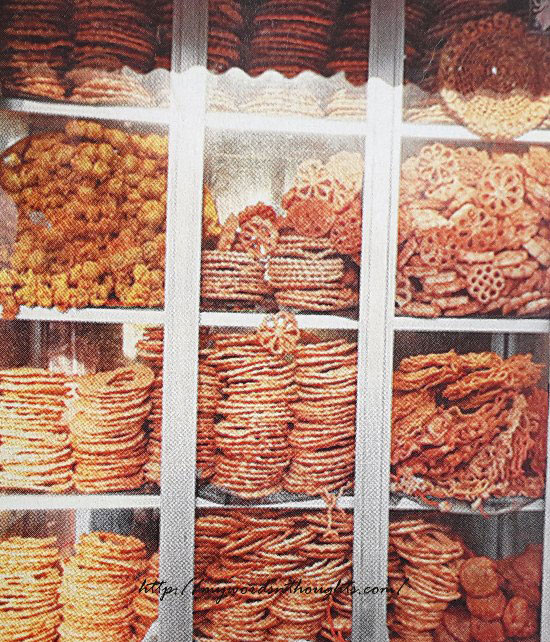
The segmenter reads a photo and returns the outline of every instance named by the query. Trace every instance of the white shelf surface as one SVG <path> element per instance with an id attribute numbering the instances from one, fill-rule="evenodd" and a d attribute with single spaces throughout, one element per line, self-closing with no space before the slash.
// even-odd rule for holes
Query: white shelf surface
<path id="1" fill-rule="evenodd" d="M 209 130 L 228 130 L 244 132 L 264 132 L 329 136 L 366 136 L 367 125 L 365 120 L 342 120 L 327 118 L 317 118 L 288 115 L 275 116 L 252 113 L 230 112 L 208 112 L 206 119 L 206 125 Z"/>
<path id="2" fill-rule="evenodd" d="M 161 499 L 159 495 L 119 494 L 105 495 L 101 494 L 79 495 L 58 495 L 30 494 L 18 494 L 0 495 L 0 510 L 82 510 L 105 509 L 140 508 L 160 508 Z"/>
<path id="3" fill-rule="evenodd" d="M 431 506 L 415 500 L 407 498 L 400 498 L 397 503 L 389 505 L 391 511 L 399 510 L 410 511 L 438 511 L 437 507 Z M 504 510 L 494 511 L 487 511 L 490 515 L 497 514 L 508 514 L 511 512 L 541 512 L 545 510 L 544 500 L 540 499 L 525 505 L 509 511 Z M 454 514 L 458 513 L 465 514 L 474 514 L 479 515 L 481 511 L 466 508 L 454 507 L 448 514 Z"/>
<path id="4" fill-rule="evenodd" d="M 403 138 L 415 139 L 461 141 L 473 141 L 490 143 L 493 141 L 488 141 L 473 133 L 465 127 L 451 124 L 413 123 L 402 123 L 402 134 Z M 548 130 L 534 130 L 512 141 L 504 141 L 507 142 L 513 142 L 533 144 L 550 144 L 550 129 Z"/>
<path id="5" fill-rule="evenodd" d="M 273 503 L 257 504 L 233 504 L 227 505 L 223 504 L 219 504 L 210 500 L 199 497 L 196 500 L 196 508 L 203 508 L 234 509 L 249 511 L 258 509 L 262 510 L 271 509 L 302 509 L 306 510 L 311 509 L 326 509 L 327 505 L 325 501 L 321 499 L 316 499 L 300 501 L 294 501 Z M 338 499 L 337 507 L 343 509 L 353 509 L 354 503 L 354 496 L 345 496 Z"/>
<path id="6" fill-rule="evenodd" d="M 258 327 L 267 314 L 261 313 L 242 313 L 220 312 L 201 312 L 200 317 L 200 325 L 214 327 L 254 328 Z M 319 315 L 297 314 L 296 317 L 298 325 L 301 329 L 323 329 L 346 330 L 357 330 L 358 326 L 357 320 L 331 315 Z"/>
<path id="7" fill-rule="evenodd" d="M 46 322 L 53 321 L 97 323 L 123 323 L 146 325 L 162 325 L 164 321 L 164 310 L 112 308 L 95 308 L 71 309 L 66 312 L 62 312 L 54 308 L 28 307 L 21 307 L 17 316 L 17 320 L 42 321 Z"/>
<path id="8" fill-rule="evenodd" d="M 130 107 L 86 105 L 82 105 L 70 103 L 52 102 L 10 98 L 0 98 L 0 109 L 22 112 L 33 114 L 48 115 L 102 120 L 127 121 L 169 125 L 169 109 L 165 108 Z"/>
<path id="9" fill-rule="evenodd" d="M 393 325 L 395 331 L 458 332 L 517 333 L 523 334 L 532 333 L 550 333 L 550 320 L 544 319 L 529 319 L 511 318 L 507 319 L 477 318 L 452 318 L 446 317 L 433 319 L 406 317 L 395 317 Z"/>

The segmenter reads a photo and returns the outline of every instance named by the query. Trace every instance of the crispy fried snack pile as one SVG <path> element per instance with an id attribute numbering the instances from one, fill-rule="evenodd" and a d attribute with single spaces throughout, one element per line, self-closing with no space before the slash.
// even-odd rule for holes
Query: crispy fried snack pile
<path id="1" fill-rule="evenodd" d="M 452 350 L 447 353 L 414 356 L 403 359 L 394 376 L 394 391 L 392 417 L 392 487 L 394 491 L 420 497 L 427 495 L 440 499 L 454 498 L 478 504 L 483 500 L 492 497 L 521 496 L 537 498 L 542 496 L 545 482 L 547 417 L 548 394 L 535 386 L 539 381 L 543 365 L 534 363 L 530 355 L 518 354 L 505 359 L 492 352 L 459 354 Z"/>
<path id="2" fill-rule="evenodd" d="M 92 306 L 118 305 L 133 307 L 156 307 L 163 306 L 167 153 L 167 137 L 155 134 L 141 135 L 105 127 L 97 122 L 69 121 L 64 130 L 34 135 L 20 141 L 2 154 L 0 166 L 0 186 L 4 192 L 3 197 L 11 207 L 17 209 L 17 224 L 12 220 L 3 222 L 0 240 L 0 297 L 4 318 L 14 318 L 21 305 L 50 307 L 55 306 L 62 310 Z"/>
<path id="3" fill-rule="evenodd" d="M 550 150 L 533 145 L 524 155 L 478 149 L 473 147 L 452 147 L 437 143 L 422 148 L 418 154 L 407 159 L 402 166 L 399 218 L 399 250 L 397 266 L 396 303 L 400 315 L 427 317 L 451 316 L 456 317 L 477 314 L 498 314 L 504 316 L 530 316 L 547 314 L 550 307 Z"/>

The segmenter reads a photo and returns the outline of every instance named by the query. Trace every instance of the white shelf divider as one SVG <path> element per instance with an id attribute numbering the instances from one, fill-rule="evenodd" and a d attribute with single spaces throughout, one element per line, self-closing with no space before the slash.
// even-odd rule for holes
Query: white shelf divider
<path id="1" fill-rule="evenodd" d="M 402 135 L 404 139 L 413 139 L 446 141 L 471 141 L 487 143 L 491 143 L 491 141 L 486 141 L 463 126 L 450 124 L 414 123 L 402 123 Z M 530 144 L 550 144 L 550 129 L 546 130 L 533 130 L 512 141 L 505 141 L 506 143 L 511 142 Z"/>
<path id="2" fill-rule="evenodd" d="M 48 322 L 52 321 L 117 324 L 128 323 L 146 325 L 162 325 L 164 321 L 164 310 L 112 308 L 95 308 L 71 309 L 66 312 L 62 312 L 54 308 L 28 307 L 21 307 L 16 319 L 21 320 Z"/>
<path id="3" fill-rule="evenodd" d="M 365 136 L 367 127 L 366 121 L 356 120 L 342 120 L 326 118 L 316 118 L 284 115 L 280 116 L 274 116 L 251 113 L 209 112 L 206 118 L 206 125 L 209 130 L 226 130 L 257 133 L 266 132 L 288 134 L 298 134 L 322 136 Z"/>
<path id="4" fill-rule="evenodd" d="M 105 495 L 101 494 L 79 495 L 73 494 L 56 495 L 36 494 L 11 494 L 0 496 L 0 510 L 80 510 L 105 509 L 140 508 L 160 508 L 160 495 L 118 494 Z"/>
<path id="5" fill-rule="evenodd" d="M 198 509 L 205 508 L 233 509 L 243 511 L 247 511 L 273 509 L 279 510 L 296 509 L 304 510 L 319 509 L 326 509 L 327 505 L 325 501 L 321 499 L 315 499 L 300 501 L 295 501 L 249 505 L 232 504 L 228 505 L 220 504 L 209 500 L 198 497 L 196 506 Z M 354 505 L 354 500 L 353 496 L 346 496 L 338 498 L 337 507 L 341 509 L 353 509 Z"/>
<path id="6" fill-rule="evenodd" d="M 0 109 L 34 114 L 113 121 L 129 121 L 133 122 L 168 125 L 170 111 L 165 108 L 82 105 L 70 103 L 52 102 L 10 98 L 0 98 Z"/>
<path id="7" fill-rule="evenodd" d="M 426 511 L 437 512 L 437 509 L 432 506 L 427 505 L 410 498 L 403 497 L 395 504 L 390 506 L 391 511 L 403 510 L 406 511 Z M 545 505 L 544 500 L 540 499 L 515 509 L 513 512 L 540 512 L 545 510 Z M 465 508 L 455 507 L 446 514 L 457 514 L 480 515 L 479 511 L 470 510 Z M 490 513 L 491 516 L 495 515 L 510 514 L 512 513 L 503 510 L 495 513 Z"/>
<path id="8" fill-rule="evenodd" d="M 219 327 L 252 328 L 257 328 L 267 314 L 261 313 L 202 312 L 200 315 L 200 326 Z M 358 321 L 344 317 L 328 315 L 320 315 L 296 314 L 298 325 L 301 329 L 355 330 L 358 330 Z"/>
<path id="9" fill-rule="evenodd" d="M 445 317 L 433 319 L 406 317 L 394 317 L 394 331 L 442 332 L 510 333 L 531 334 L 543 334 L 550 333 L 550 320 L 544 319 L 530 319 L 510 318 L 506 319 L 460 318 L 453 318 Z"/>

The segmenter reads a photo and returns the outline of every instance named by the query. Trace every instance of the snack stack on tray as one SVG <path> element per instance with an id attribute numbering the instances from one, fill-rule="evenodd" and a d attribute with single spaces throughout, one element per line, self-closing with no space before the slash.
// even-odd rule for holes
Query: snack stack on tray
<path id="1" fill-rule="evenodd" d="M 90 68 L 79 68 L 67 73 L 65 77 L 70 93 L 68 100 L 79 103 L 109 105 L 122 105 L 148 107 L 154 106 L 154 98 L 135 77 L 125 75 L 119 71 L 109 71 Z"/>
<path id="2" fill-rule="evenodd" d="M 134 626 L 137 638 L 137 642 L 141 642 L 145 637 L 151 626 L 158 616 L 159 597 L 157 593 L 151 591 L 147 592 L 139 590 L 144 579 L 148 583 L 159 581 L 159 554 L 155 553 L 150 559 L 148 565 L 145 575 L 139 578 L 137 584 L 138 591 L 133 600 L 133 607 L 136 617 Z"/>
<path id="3" fill-rule="evenodd" d="M 343 120 L 362 120 L 366 119 L 367 113 L 367 106 L 366 93 L 364 89 L 358 90 L 353 90 L 343 89 L 339 90 L 332 95 L 328 101 L 325 110 L 326 117 Z"/>
<path id="4" fill-rule="evenodd" d="M 542 546 L 530 544 L 521 554 L 496 560 L 483 556 L 477 556 L 464 545 L 460 537 L 449 528 L 420 519 L 408 519 L 391 523 L 388 572 L 389 584 L 395 591 L 389 599 L 388 626 L 391 640 L 418 640 L 429 642 L 506 642 L 510 640 L 533 642 L 540 640 L 539 628 L 542 572 Z"/>
<path id="5" fill-rule="evenodd" d="M 172 36 L 173 0 L 155 0 L 155 14 L 157 30 L 156 34 L 157 40 L 155 63 L 155 68 L 162 68 L 169 71 L 171 67 Z"/>
<path id="6" fill-rule="evenodd" d="M 297 389 L 294 380 L 294 364 L 286 360 L 286 353 L 290 351 L 288 346 L 276 349 L 264 343 L 259 333 L 253 334 L 224 334 L 215 337 L 213 350 L 205 362 L 214 369 L 221 384 L 222 399 L 218 403 L 217 412 L 223 419 L 213 426 L 218 454 L 212 483 L 231 491 L 241 497 L 250 499 L 267 496 L 282 490 L 284 472 L 290 462 L 290 450 L 288 442 L 289 425 L 293 418 L 290 404 L 297 400 Z"/>
<path id="7" fill-rule="evenodd" d="M 358 280 L 361 244 L 361 197 L 363 173 L 363 163 L 361 153 L 339 152 L 324 162 L 318 159 L 310 159 L 300 164 L 291 187 L 282 199 L 283 217 L 273 207 L 260 203 L 247 207 L 237 215 L 231 214 L 225 221 L 218 238 L 217 250 L 204 250 L 202 256 L 202 278 L 201 291 L 203 304 L 209 307 L 223 303 L 239 310 L 256 306 L 273 309 L 275 303 L 281 308 L 318 312 L 332 312 L 354 308 L 358 305 Z"/>
<path id="8" fill-rule="evenodd" d="M 216 461 L 216 441 L 214 425 L 218 404 L 221 399 L 221 387 L 219 377 L 215 368 L 206 362 L 210 351 L 204 348 L 199 354 L 198 391 L 197 438 L 197 466 L 201 479 L 206 480 L 212 477 L 215 471 Z"/>
<path id="9" fill-rule="evenodd" d="M 351 484 L 355 463 L 355 421 L 357 382 L 357 345 L 343 340 L 336 340 L 316 344 L 298 345 L 295 353 L 296 365 L 295 380 L 297 384 L 299 400 L 293 407 L 295 418 L 289 437 L 289 442 L 292 448 L 292 461 L 284 483 L 286 489 L 293 492 L 316 495 L 321 487 L 329 491 Z"/>
<path id="10" fill-rule="evenodd" d="M 241 55 L 241 40 L 244 23 L 241 6 L 239 0 L 209 0 L 208 5 L 209 24 L 208 41 L 208 60 L 207 65 L 209 70 L 220 73 L 232 67 L 240 65 Z"/>
<path id="11" fill-rule="evenodd" d="M 66 2 L 62 0 L 49 0 L 45 3 L 34 0 L 5 0 L 1 7 L 0 44 L 0 66 L 2 91 L 8 95 L 20 97 L 36 96 L 58 100 L 62 100 L 65 92 L 62 81 L 62 74 L 66 67 L 72 42 L 69 32 L 68 21 L 70 17 L 66 11 Z"/>
<path id="12" fill-rule="evenodd" d="M 339 16 L 337 34 L 331 48 L 330 59 L 327 65 L 327 70 L 332 73 L 343 71 L 348 81 L 356 85 L 361 85 L 367 82 L 368 78 L 369 60 L 370 14 L 370 0 L 355 0 L 346 4 L 343 15 Z"/>
<path id="13" fill-rule="evenodd" d="M 407 159 L 402 166 L 399 218 L 399 246 L 396 299 L 399 315 L 429 317 L 489 314 L 507 316 L 546 316 L 550 309 L 550 150 L 534 145 L 522 154 L 494 151 L 490 154 L 485 150 L 472 147 L 453 147 L 435 143 L 422 148 L 418 154 Z"/>
<path id="14" fill-rule="evenodd" d="M 283 587 L 288 583 L 301 581 L 304 589 L 309 586 L 311 592 L 288 591 L 281 594 L 271 593 L 225 596 L 217 606 L 210 595 L 197 593 L 194 604 L 196 633 L 202 639 L 263 640 L 267 642 L 279 642 L 291 640 L 314 640 L 326 632 L 328 611 L 331 615 L 328 621 L 337 631 L 348 632 L 351 626 L 350 614 L 343 594 L 332 601 L 329 594 L 314 593 L 311 588 L 335 586 L 339 580 L 343 586 L 351 581 L 351 565 L 353 520 L 351 514 L 340 510 L 329 513 L 322 511 L 300 512 L 262 511 L 257 513 L 234 510 L 212 512 L 199 517 L 196 522 L 197 546 L 195 558 L 201 573 L 194 578 L 203 581 L 205 586 L 220 589 L 227 586 L 228 578 L 238 578 L 238 585 L 260 587 L 263 583 Z M 332 617 L 331 605 L 338 615 Z"/>
<path id="15" fill-rule="evenodd" d="M 245 102 L 240 105 L 240 110 L 249 113 L 258 113 L 278 115 L 296 115 L 315 118 L 323 117 L 323 111 L 319 102 L 314 94 L 304 89 L 290 88 L 287 86 L 269 86 L 252 93 Z"/>
<path id="16" fill-rule="evenodd" d="M 266 318 L 255 333 L 213 334 L 211 347 L 203 350 L 199 365 L 198 431 L 198 464 L 202 479 L 211 477 L 214 484 L 231 491 L 240 497 L 250 499 L 264 497 L 284 489 L 291 492 L 315 495 L 349 487 L 353 477 L 355 454 L 354 447 L 357 363 L 357 345 L 344 340 L 322 341 L 312 334 L 301 336 L 295 318 L 287 312 Z M 223 418 L 215 422 L 215 415 Z"/>
<path id="17" fill-rule="evenodd" d="M 271 69 L 276 70 L 288 77 L 293 77 L 303 71 L 310 70 L 320 74 L 324 73 L 330 46 L 331 32 L 335 23 L 338 0 L 307 0 L 291 3 L 284 0 L 264 0 L 255 10 L 252 20 L 252 32 L 247 64 L 248 71 L 253 77 Z"/>
<path id="18" fill-rule="evenodd" d="M 70 393 L 69 383 L 65 375 L 52 373 L 46 370 L 29 368 L 0 371 L 0 488 L 33 492 L 63 493 L 73 489 L 72 472 L 74 463 L 67 424 L 64 419 L 65 403 Z"/>
<path id="19" fill-rule="evenodd" d="M 518 354 L 505 359 L 492 352 L 458 354 L 452 349 L 449 353 L 412 356 L 403 359 L 394 375 L 392 421 L 392 490 L 421 498 L 428 496 L 441 500 L 452 498 L 472 502 L 475 508 L 488 498 L 521 496 L 531 498 L 542 498 L 545 485 L 548 393 L 536 387 L 544 365 L 534 363 L 530 355 Z"/>
<path id="20" fill-rule="evenodd" d="M 97 493 L 138 489 L 145 483 L 144 466 L 148 460 L 146 449 L 147 439 L 143 424 L 151 409 L 150 392 L 155 376 L 150 368 L 138 364 L 84 377 L 79 380 L 77 395 L 67 414 L 72 437 L 75 461 L 74 482 L 78 492 Z"/>
<path id="21" fill-rule="evenodd" d="M 61 576 L 59 568 L 60 556 L 55 537 L 43 538 L 10 537 L 0 540 L 0 640 L 40 640 L 49 641 L 57 640 L 57 629 L 60 622 L 59 591 L 61 584 Z"/>
<path id="22" fill-rule="evenodd" d="M 153 66 L 155 51 L 155 40 L 154 25 L 148 10 L 148 0 L 74 0 L 74 12 L 73 21 L 75 30 L 73 54 L 74 67 L 90 67 L 98 69 L 115 70 L 127 66 L 141 73 L 147 73 Z"/>
<path id="23" fill-rule="evenodd" d="M 101 532 L 82 534 L 76 546 L 76 553 L 65 562 L 63 569 L 63 579 L 60 596 L 63 620 L 59 628 L 60 642 L 73 642 L 98 639 L 98 631 L 103 637 L 99 639 L 129 641 L 134 640 L 133 629 L 135 618 L 132 602 L 136 592 L 136 580 L 147 566 L 145 545 L 137 538 Z"/>
<path id="24" fill-rule="evenodd" d="M 0 185 L 17 208 L 17 237 L 12 248 L 10 239 L 1 239 L 11 250 L 7 263 L 0 265 L 0 300 L 4 318 L 15 318 L 21 305 L 59 308 L 65 310 L 90 306 L 121 305 L 131 307 L 154 307 L 163 305 L 166 213 L 167 136 L 154 134 L 132 134 L 94 122 L 73 120 L 67 122 L 64 130 L 33 135 L 21 140 L 1 154 Z"/>
<path id="25" fill-rule="evenodd" d="M 420 520 L 406 520 L 390 524 L 389 565 L 388 570 L 389 584 L 394 590 L 390 602 L 391 606 L 388 616 L 388 625 L 391 632 L 399 636 L 391 639 L 400 640 L 433 640 L 430 632 L 438 628 L 448 604 L 460 598 L 459 585 L 459 574 L 460 564 L 464 554 L 464 548 L 458 538 L 454 537 L 448 528 Z M 409 581 L 403 586 L 405 580 Z"/>
<path id="26" fill-rule="evenodd" d="M 405 7 L 405 83 L 407 80 L 407 71 L 411 68 L 415 68 L 420 64 L 424 49 L 424 39 L 431 15 L 436 11 L 431 0 L 407 0 Z"/>
<path id="27" fill-rule="evenodd" d="M 151 410 L 147 418 L 148 440 L 147 446 L 148 460 L 145 466 L 145 477 L 148 482 L 160 485 L 161 450 L 162 431 L 163 358 L 164 336 L 164 330 L 161 326 L 146 329 L 143 339 L 137 343 L 137 352 L 139 359 L 145 363 L 153 372 L 155 376 L 150 391 Z"/>

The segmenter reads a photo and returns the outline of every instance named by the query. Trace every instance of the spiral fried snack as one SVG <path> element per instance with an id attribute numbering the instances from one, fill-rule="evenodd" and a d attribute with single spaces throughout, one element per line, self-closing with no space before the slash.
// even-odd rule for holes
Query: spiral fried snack
<path id="1" fill-rule="evenodd" d="M 0 488 L 37 492 L 63 493 L 73 489 L 73 473 L 74 461 L 67 423 L 64 419 L 65 403 L 70 393 L 69 381 L 65 375 L 34 368 L 20 368 L 0 372 Z"/>
<path id="2" fill-rule="evenodd" d="M 296 379 L 299 401 L 293 406 L 295 418 L 289 439 L 292 450 L 292 463 L 283 483 L 288 491 L 317 495 L 323 490 L 331 491 L 351 484 L 355 461 L 355 414 L 357 383 L 357 345 L 343 340 L 336 340 L 310 345 L 299 345 L 296 351 Z"/>
<path id="3" fill-rule="evenodd" d="M 43 538 L 10 537 L 0 540 L 0 640 L 57 640 L 57 628 L 61 619 L 59 603 L 59 590 L 61 585 L 60 556 L 55 537 Z"/>
<path id="4" fill-rule="evenodd" d="M 100 639 L 133 642 L 134 638 L 133 628 L 135 616 L 132 604 L 136 591 L 136 580 L 147 566 L 145 545 L 137 538 L 101 532 L 94 532 L 81 535 L 76 547 L 76 552 L 63 566 L 63 578 L 60 595 L 63 621 L 59 627 L 59 642 L 91 642 Z"/>
<path id="5" fill-rule="evenodd" d="M 76 397 L 67 412 L 76 463 L 74 474 L 74 483 L 79 492 L 92 493 L 138 489 L 145 483 L 144 467 L 148 460 L 146 448 L 147 442 L 144 423 L 151 410 L 150 391 L 155 378 L 154 372 L 147 366 L 138 364 L 80 378 Z"/>
<path id="6" fill-rule="evenodd" d="M 289 425 L 293 418 L 290 404 L 298 398 L 294 381 L 294 364 L 287 361 L 283 354 L 275 354 L 262 345 L 257 335 L 232 334 L 215 336 L 213 350 L 205 361 L 206 365 L 214 369 L 221 384 L 222 399 L 218 402 L 217 411 L 223 418 L 213 426 L 217 451 L 213 482 L 245 498 L 263 497 L 281 490 L 284 472 L 290 462 L 290 450 L 288 442 Z M 204 426 L 200 436 L 203 441 Z"/>
<path id="7" fill-rule="evenodd" d="M 491 497 L 522 496 L 534 498 L 542 496 L 545 477 L 545 455 L 542 451 L 546 442 L 548 397 L 546 392 L 534 387 L 540 379 L 542 365 L 533 363 L 531 355 L 517 354 L 505 360 L 493 353 L 473 353 L 461 355 L 452 351 L 443 354 L 421 355 L 404 359 L 394 375 L 394 395 L 392 441 L 392 490 L 420 497 L 430 496 L 440 499 L 453 498 L 477 503 Z"/>
<path id="8" fill-rule="evenodd" d="M 150 394 L 151 410 L 147 419 L 148 440 L 147 447 L 148 460 L 144 469 L 146 481 L 160 485 L 161 452 L 162 432 L 162 405 L 163 383 L 163 363 L 164 331 L 163 327 L 152 327 L 145 331 L 143 339 L 138 342 L 137 347 L 138 358 L 154 372 L 155 377 L 151 386 Z"/>
<path id="9" fill-rule="evenodd" d="M 314 639 L 323 632 L 325 638 L 327 614 L 330 608 L 332 627 L 345 633 L 350 629 L 351 604 L 343 593 L 328 594 L 313 591 L 312 587 L 331 587 L 351 581 L 351 550 L 353 535 L 352 514 L 342 511 L 285 512 L 266 510 L 258 511 L 219 510 L 206 512 L 197 519 L 196 577 L 209 592 L 196 591 L 194 607 L 196 632 L 204 637 L 253 641 L 278 642 L 285 640 Z M 282 588 L 292 582 L 296 590 L 226 594 L 216 603 L 216 597 L 236 586 L 269 586 Z"/>

